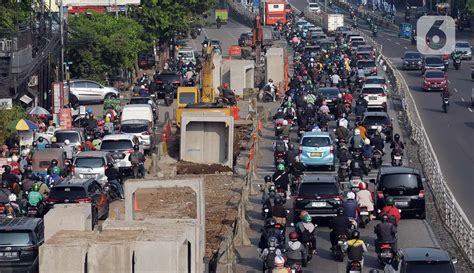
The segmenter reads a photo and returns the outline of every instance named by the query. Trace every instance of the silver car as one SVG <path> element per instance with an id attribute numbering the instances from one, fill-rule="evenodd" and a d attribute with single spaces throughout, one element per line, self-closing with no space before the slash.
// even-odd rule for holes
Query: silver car
<path id="1" fill-rule="evenodd" d="M 114 160 L 109 152 L 99 151 L 85 151 L 78 154 L 74 161 L 73 166 L 74 166 L 73 177 L 77 178 L 86 179 L 95 179 L 103 185 L 107 182 L 107 178 L 105 175 L 105 171 L 108 163 L 114 163 Z"/>
<path id="2" fill-rule="evenodd" d="M 472 60 L 472 51 L 469 42 L 465 41 L 457 41 L 455 45 L 455 51 L 460 53 L 461 54 L 461 58 L 464 59 Z"/>
<path id="3" fill-rule="evenodd" d="M 88 80 L 81 80 L 70 80 L 69 82 L 70 94 L 76 97 L 79 102 L 101 102 L 105 99 L 119 98 L 119 92 L 116 88 L 104 86 L 94 81 Z M 67 83 L 64 84 L 67 86 Z"/>
<path id="4" fill-rule="evenodd" d="M 148 152 L 152 151 L 155 147 L 155 137 L 154 128 L 152 128 L 152 123 L 147 120 L 137 119 L 132 120 L 126 120 L 121 122 L 120 132 L 127 134 L 132 134 L 138 137 L 140 142 L 144 150 Z"/>

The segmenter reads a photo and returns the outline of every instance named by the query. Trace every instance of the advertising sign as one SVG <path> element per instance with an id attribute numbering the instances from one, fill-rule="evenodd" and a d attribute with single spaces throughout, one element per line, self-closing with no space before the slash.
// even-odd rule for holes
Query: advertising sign
<path id="1" fill-rule="evenodd" d="M 60 108 L 59 119 L 59 124 L 60 128 L 65 129 L 70 129 L 72 126 L 72 120 L 71 109 L 69 108 L 62 108 L 61 110 Z"/>

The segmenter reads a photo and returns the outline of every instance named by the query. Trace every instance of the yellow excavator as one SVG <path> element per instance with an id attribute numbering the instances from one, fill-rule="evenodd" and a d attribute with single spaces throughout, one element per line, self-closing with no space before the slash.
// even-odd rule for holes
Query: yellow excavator
<path id="1" fill-rule="evenodd" d="M 201 73 L 201 91 L 198 86 L 186 87 L 178 87 L 177 92 L 177 100 L 176 123 L 178 128 L 180 128 L 182 114 L 185 112 L 221 112 L 231 117 L 231 108 L 215 102 L 215 89 L 213 86 L 213 71 L 214 67 L 213 62 L 213 56 L 214 52 L 209 40 Z"/>

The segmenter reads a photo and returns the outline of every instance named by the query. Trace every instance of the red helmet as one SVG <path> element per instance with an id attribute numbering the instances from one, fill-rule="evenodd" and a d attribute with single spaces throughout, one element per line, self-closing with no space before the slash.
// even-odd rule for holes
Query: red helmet
<path id="1" fill-rule="evenodd" d="M 290 241 L 297 241 L 298 239 L 298 233 L 294 231 L 293 231 L 289 233 L 289 237 Z"/>
<path id="2" fill-rule="evenodd" d="M 98 126 L 103 126 L 105 123 L 105 121 L 103 120 L 98 120 L 97 123 Z"/>
<path id="3" fill-rule="evenodd" d="M 229 88 L 229 84 L 228 83 L 224 83 L 223 86 L 224 89 L 228 89 Z"/>
<path id="4" fill-rule="evenodd" d="M 304 210 L 302 211 L 301 211 L 300 215 L 300 219 L 303 219 L 304 215 L 308 214 L 309 213 L 305 210 Z"/>
<path id="5" fill-rule="evenodd" d="M 359 185 L 359 189 L 362 190 L 367 188 L 366 185 L 366 183 L 364 182 L 360 182 Z"/>

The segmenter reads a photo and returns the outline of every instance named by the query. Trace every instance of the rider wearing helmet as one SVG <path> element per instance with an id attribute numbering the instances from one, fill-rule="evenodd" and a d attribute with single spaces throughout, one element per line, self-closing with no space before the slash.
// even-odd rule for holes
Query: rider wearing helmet
<path id="1" fill-rule="evenodd" d="M 46 145 L 48 144 L 48 141 L 42 137 L 38 137 L 38 139 L 36 141 L 36 146 L 37 150 L 41 151 L 46 149 Z"/>
<path id="2" fill-rule="evenodd" d="M 307 261 L 306 262 L 308 255 L 307 250 L 304 244 L 298 240 L 299 236 L 297 232 L 293 231 L 289 233 L 289 240 L 286 247 L 285 256 L 287 259 L 287 264 L 290 265 L 297 264 L 303 266 L 305 266 Z"/>
<path id="3" fill-rule="evenodd" d="M 310 243 L 310 251 L 312 251 L 314 255 L 315 253 L 316 255 L 316 246 L 315 227 L 316 227 L 312 222 L 312 218 L 310 214 L 304 214 L 301 221 L 296 224 L 295 229 L 295 230 L 298 234 L 301 241 L 302 242 L 306 244 L 306 243 Z"/>
<path id="4" fill-rule="evenodd" d="M 134 151 L 131 155 L 130 153 L 129 159 L 132 164 L 132 166 L 134 166 L 138 165 L 138 177 L 134 177 L 137 178 L 144 178 L 145 176 L 145 170 L 144 165 L 145 159 L 144 154 L 140 151 L 139 146 L 140 145 L 135 144 L 133 147 Z"/>
<path id="5" fill-rule="evenodd" d="M 74 147 L 70 145 L 70 140 L 68 139 L 67 138 L 64 142 L 63 147 L 64 153 L 65 151 L 66 159 L 72 159 L 74 154 Z"/>
<path id="6" fill-rule="evenodd" d="M 277 169 L 273 175 L 272 179 L 274 182 L 277 189 L 283 189 L 283 191 L 288 191 L 289 183 L 290 181 L 288 172 L 286 172 L 284 164 L 281 163 L 277 165 Z M 286 196 L 284 197 L 289 197 L 290 196 L 285 193 Z"/>
<path id="7" fill-rule="evenodd" d="M 112 184 L 116 187 L 121 199 L 124 199 L 124 193 L 123 188 L 121 183 L 122 179 L 122 174 L 117 169 L 112 162 L 107 162 L 107 167 L 105 171 L 105 175 L 107 178 L 108 182 Z"/>
<path id="8" fill-rule="evenodd" d="M 278 244 L 284 242 L 284 237 L 282 233 L 282 231 L 275 227 L 276 223 L 275 219 L 271 218 L 270 218 L 265 221 L 265 222 L 264 226 L 259 243 L 258 248 L 263 249 L 269 247 L 269 241 L 271 237 L 275 237 L 277 240 Z"/>
<path id="9" fill-rule="evenodd" d="M 265 204 L 268 200 L 270 197 L 274 197 L 274 192 L 271 191 L 273 190 L 274 191 L 275 185 L 272 180 L 272 176 L 268 175 L 267 174 L 264 178 L 264 180 L 265 184 L 262 186 L 261 191 L 263 192 L 262 195 L 262 204 Z"/>
<path id="10" fill-rule="evenodd" d="M 32 190 L 28 195 L 27 199 L 28 201 L 28 205 L 33 207 L 37 207 L 39 212 L 42 207 L 43 197 L 43 195 L 39 192 L 40 188 L 40 186 L 39 184 L 35 184 L 32 186 Z"/>
<path id="11" fill-rule="evenodd" d="M 18 176 L 14 175 L 16 174 L 11 173 L 11 166 L 9 165 L 4 165 L 3 168 L 4 168 L 4 172 L 1 177 L 2 178 L 2 182 L 6 183 L 7 187 L 8 188 L 12 187 L 12 185 L 19 182 Z"/>
<path id="12" fill-rule="evenodd" d="M 396 207 L 395 206 L 393 197 L 388 197 L 386 200 L 386 205 L 382 210 L 381 215 L 386 214 L 388 215 L 390 222 L 398 226 L 398 223 L 401 217 L 399 209 Z"/>
<path id="13" fill-rule="evenodd" d="M 284 256 L 279 255 L 274 258 L 274 266 L 276 266 L 272 269 L 271 273 L 287 273 L 291 272 L 289 268 L 285 267 L 286 260 Z"/>
<path id="14" fill-rule="evenodd" d="M 363 254 L 367 251 L 367 247 L 364 241 L 359 238 L 360 234 L 358 230 L 353 230 L 351 235 L 351 239 L 347 241 L 346 250 L 348 257 L 349 263 L 352 261 L 360 261 L 362 268 L 364 259 Z"/>
<path id="15" fill-rule="evenodd" d="M 357 219 L 357 212 L 359 205 L 355 198 L 356 197 L 354 192 L 350 191 L 351 192 L 348 192 L 346 196 L 346 200 L 343 201 L 342 206 L 344 210 L 344 214 L 349 218 Z"/>
<path id="16" fill-rule="evenodd" d="M 333 217 L 330 222 L 329 227 L 332 229 L 330 233 L 330 241 L 332 246 L 331 249 L 332 249 L 336 246 L 338 237 L 342 235 L 346 236 L 347 239 L 349 235 L 349 228 L 351 227 L 351 223 L 348 218 L 344 213 L 344 209 L 342 207 L 338 207 L 336 211 L 337 216 Z"/>
<path id="17" fill-rule="evenodd" d="M 356 129 L 358 129 L 360 133 L 360 136 L 365 140 L 367 137 L 367 130 L 364 125 L 363 122 L 358 122 L 357 125 Z"/>
<path id="18" fill-rule="evenodd" d="M 93 145 L 91 136 L 87 135 L 89 136 L 86 136 L 86 141 L 82 143 L 81 147 L 81 151 L 93 151 L 95 150 L 95 146 Z"/>
<path id="19" fill-rule="evenodd" d="M 357 150 L 362 149 L 363 145 L 364 145 L 364 141 L 362 135 L 361 137 L 361 133 L 360 129 L 356 128 L 355 130 L 354 128 L 354 136 L 352 137 L 350 142 L 352 150 Z"/>
<path id="20" fill-rule="evenodd" d="M 275 237 L 270 237 L 268 240 L 268 247 L 262 250 L 260 256 L 260 257 L 264 262 L 264 270 L 271 269 L 275 268 L 275 257 L 283 255 L 282 254 L 281 250 L 279 247 L 279 243 L 277 238 Z"/>
<path id="21" fill-rule="evenodd" d="M 49 166 L 48 165 L 47 174 L 50 175 L 53 173 L 53 169 L 58 166 L 58 160 L 56 159 L 52 159 Z"/>
<path id="22" fill-rule="evenodd" d="M 40 176 L 37 176 L 36 179 L 35 183 L 32 185 L 31 190 L 36 184 L 36 188 L 37 186 L 39 190 L 38 191 L 43 197 L 43 199 L 46 199 L 48 196 L 50 192 L 50 190 L 48 186 L 44 183 L 42 181 Z"/>
<path id="23" fill-rule="evenodd" d="M 2 203 L 4 204 L 9 202 L 9 196 L 11 193 L 10 189 L 9 191 L 9 186 L 7 182 L 6 181 L 2 181 L 1 183 L 2 187 L 0 190 L 0 203 Z"/>
<path id="24" fill-rule="evenodd" d="M 369 138 L 366 138 L 364 141 L 364 145 L 362 149 L 362 156 L 365 158 L 372 159 L 374 150 L 373 149 L 373 145 L 372 147 L 371 142 Z"/>
<path id="25" fill-rule="evenodd" d="M 382 135 L 382 131 L 381 127 L 378 127 L 376 131 L 371 140 L 371 144 L 374 148 L 374 151 L 377 150 L 383 153 L 385 145 L 385 141 L 383 136 Z"/>
<path id="26" fill-rule="evenodd" d="M 274 197 L 274 203 L 272 207 L 271 208 L 272 215 L 276 222 L 284 227 L 285 227 L 286 224 L 286 220 L 287 212 L 283 204 L 283 202 L 282 198 L 278 195 Z"/>
<path id="27" fill-rule="evenodd" d="M 295 158 L 296 157 L 298 153 L 295 149 L 295 147 L 293 143 L 290 143 L 288 146 L 288 152 L 287 150 L 286 155 L 285 164 L 289 165 L 287 166 L 292 166 L 294 162 Z"/>
<path id="28" fill-rule="evenodd" d="M 400 140 L 400 136 L 398 133 L 394 135 L 393 140 L 391 143 L 390 148 L 391 150 L 392 148 L 391 157 L 393 161 L 393 159 L 395 154 L 398 153 L 401 155 L 403 155 L 403 151 L 405 147 L 404 148 L 404 143 Z"/>
<path id="29" fill-rule="evenodd" d="M 359 207 L 366 207 L 368 212 L 370 216 L 371 215 L 374 209 L 373 200 L 371 192 L 367 189 L 367 185 L 364 181 L 359 184 L 359 190 L 356 194 L 356 199 L 359 205 Z"/>
<path id="30" fill-rule="evenodd" d="M 374 231 L 374 232 L 377 236 L 377 239 L 375 239 L 375 243 L 376 253 L 380 253 L 380 244 L 383 243 L 390 243 L 392 246 L 392 250 L 394 253 L 397 249 L 397 243 L 396 239 L 397 229 L 395 225 L 390 222 L 389 223 L 389 218 L 387 214 L 383 214 L 381 217 L 381 222 L 375 226 Z"/>

